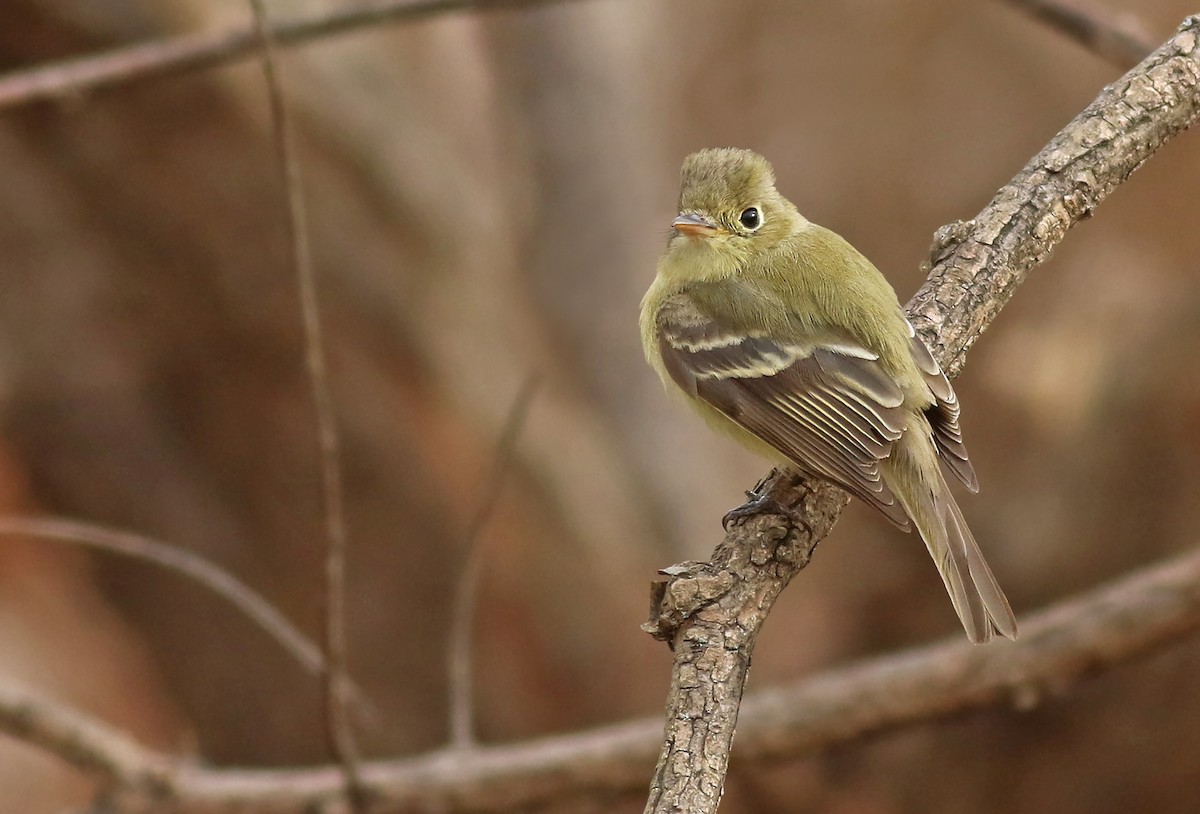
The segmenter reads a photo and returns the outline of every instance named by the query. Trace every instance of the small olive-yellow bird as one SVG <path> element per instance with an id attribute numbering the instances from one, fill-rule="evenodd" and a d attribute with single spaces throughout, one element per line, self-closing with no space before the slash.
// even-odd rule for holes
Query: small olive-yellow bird
<path id="1" fill-rule="evenodd" d="M 961 437 L 958 400 L 947 378 L 905 317 L 892 287 L 870 262 L 836 233 L 808 221 L 776 190 L 773 169 L 763 157 L 744 149 L 706 149 L 684 159 L 678 213 L 654 280 L 642 303 L 640 326 L 646 356 L 668 387 L 676 387 L 711 425 L 765 457 L 837 484 L 907 532 L 914 525 L 927 545 L 970 641 L 986 642 L 996 634 L 1016 637 L 1014 616 L 942 476 L 943 467 L 974 493 L 979 486 Z"/>

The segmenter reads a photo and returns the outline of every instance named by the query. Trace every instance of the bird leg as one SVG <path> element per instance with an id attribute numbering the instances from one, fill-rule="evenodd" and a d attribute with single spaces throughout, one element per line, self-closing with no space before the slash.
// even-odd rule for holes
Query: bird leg
<path id="1" fill-rule="evenodd" d="M 739 525 L 754 516 L 761 514 L 777 514 L 794 522 L 799 519 L 799 514 L 791 507 L 783 503 L 776 495 L 777 489 L 786 487 L 789 479 L 783 476 L 790 474 L 785 470 L 773 469 L 768 475 L 757 483 L 754 488 L 745 493 L 748 499 L 745 503 L 727 512 L 722 519 L 723 529 L 728 532 L 731 526 Z"/>

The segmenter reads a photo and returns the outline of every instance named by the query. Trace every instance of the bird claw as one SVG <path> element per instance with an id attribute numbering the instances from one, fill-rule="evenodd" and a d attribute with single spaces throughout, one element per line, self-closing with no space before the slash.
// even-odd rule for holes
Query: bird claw
<path id="1" fill-rule="evenodd" d="M 722 527 L 727 533 L 732 526 L 740 525 L 750 518 L 760 514 L 776 514 L 795 522 L 799 519 L 799 514 L 792 508 L 782 503 L 769 492 L 763 493 L 747 490 L 746 495 L 748 499 L 745 503 L 727 512 L 722 519 Z"/>

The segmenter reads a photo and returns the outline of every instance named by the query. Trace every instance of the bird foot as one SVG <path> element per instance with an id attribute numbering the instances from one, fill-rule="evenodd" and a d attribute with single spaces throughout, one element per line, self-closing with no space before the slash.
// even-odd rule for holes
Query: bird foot
<path id="1" fill-rule="evenodd" d="M 745 503 L 731 510 L 724 515 L 722 522 L 723 529 L 728 532 L 731 527 L 742 524 L 748 519 L 759 514 L 776 514 L 784 517 L 794 522 L 798 521 L 800 515 L 795 510 L 779 501 L 776 497 L 769 492 L 761 493 L 754 491 L 747 491 L 746 495 L 748 499 Z"/>

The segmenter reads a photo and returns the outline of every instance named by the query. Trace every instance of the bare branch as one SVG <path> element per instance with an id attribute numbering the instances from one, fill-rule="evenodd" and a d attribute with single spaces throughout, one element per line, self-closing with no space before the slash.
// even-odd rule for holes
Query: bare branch
<path id="1" fill-rule="evenodd" d="M 1200 113 L 1200 16 L 1187 19 L 1175 35 L 1079 114 L 971 221 L 940 229 L 931 253 L 932 271 L 907 308 L 913 322 L 950 376 L 961 370 L 968 350 L 1034 267 L 1045 260 L 1074 224 L 1090 215 L 1098 204 L 1164 143 L 1192 124 Z M 675 651 L 663 744 L 645 811 L 715 813 L 721 794 L 748 665 L 759 630 L 780 590 L 807 564 L 812 550 L 834 524 L 848 498 L 835 487 L 775 472 L 761 485 L 782 505 L 798 509 L 797 517 L 768 516 L 731 530 L 708 563 L 688 563 L 668 570 L 669 581 L 654 588 L 656 606 L 647 627 L 658 637 L 671 642 Z"/>
<path id="2" fill-rule="evenodd" d="M 928 279 L 906 306 L 911 318 L 948 374 L 957 375 L 965 364 L 966 354 L 1034 267 L 1047 260 L 1072 226 L 1091 216 L 1098 205 L 1165 143 L 1194 124 L 1200 112 L 1200 16 L 1185 20 L 1176 34 L 1133 70 L 1109 86 L 1022 169 L 972 221 L 943 227 L 935 237 Z"/>
<path id="3" fill-rule="evenodd" d="M 256 56 L 260 47 L 259 35 L 253 26 L 225 32 L 185 35 L 119 49 L 104 53 L 11 72 L 0 78 L 0 110 L 38 101 L 61 99 L 104 88 L 218 66 Z M 562 3 L 567 0 L 378 0 L 356 6 L 331 11 L 277 24 L 271 28 L 274 40 L 281 46 L 294 46 L 346 32 L 392 22 L 413 22 L 455 12 L 496 10 Z"/>
<path id="4" fill-rule="evenodd" d="M 24 537 L 80 544 L 158 565 L 184 576 L 209 589 L 230 603 L 277 642 L 312 675 L 320 676 L 325 668 L 324 658 L 318 646 L 297 629 L 269 602 L 240 580 L 205 559 L 185 550 L 140 535 L 71 520 L 47 518 L 0 517 L 0 536 Z"/>
<path id="5" fill-rule="evenodd" d="M 739 756 L 748 759 L 793 759 L 917 721 L 933 720 L 1000 703 L 1025 709 L 1064 693 L 1072 683 L 1177 642 L 1200 627 L 1200 550 L 1174 560 L 1146 569 L 1022 619 L 1021 639 L 978 648 L 955 636 L 943 643 L 875 659 L 747 696 L 738 725 Z M 371 799 L 390 810 L 489 811 L 529 807 L 579 797 L 628 792 L 642 787 L 662 730 L 658 717 L 530 742 L 432 754 L 404 760 L 369 762 L 363 765 L 363 781 Z M 142 811 L 169 798 L 174 814 L 254 811 L 260 814 L 330 810 L 344 797 L 344 779 L 337 767 L 275 770 L 218 769 L 181 763 L 133 744 L 121 733 L 83 715 L 0 683 L 0 731 L 39 746 L 77 767 L 115 783 L 113 813 Z"/>
<path id="6" fill-rule="evenodd" d="M 975 646 L 956 635 L 944 642 L 868 662 L 783 688 L 758 694 L 745 707 L 744 721 L 739 723 L 739 758 L 764 759 L 806 754 L 857 737 L 989 705 L 1005 704 L 1022 711 L 1062 695 L 1074 682 L 1109 669 L 1119 663 L 1175 643 L 1200 629 L 1200 551 L 1193 551 L 1024 618 L 1017 642 L 998 641 L 988 646 Z"/>
<path id="7" fill-rule="evenodd" d="M 709 562 L 687 563 L 668 569 L 669 580 L 655 587 L 650 621 L 643 627 L 660 639 L 670 642 L 675 655 L 667 704 L 663 744 L 646 807 L 647 812 L 715 812 L 722 792 L 734 732 L 755 641 L 773 603 L 794 574 L 806 567 L 818 542 L 827 535 L 849 499 L 845 493 L 827 483 L 805 481 L 789 473 L 774 473 L 759 487 L 803 516 L 803 527 L 778 524 L 776 517 L 760 515 L 730 531 Z"/>
<path id="8" fill-rule="evenodd" d="M 1046 23 L 1100 56 L 1125 69 L 1131 68 L 1147 56 L 1156 46 L 1132 15 L 1116 15 L 1078 0 L 1006 0 L 1009 4 Z"/>
<path id="9" fill-rule="evenodd" d="M 483 568 L 485 549 L 481 534 L 494 512 L 511 466 L 516 443 L 528 415 L 528 410 L 539 384 L 538 375 L 532 374 L 526 378 L 515 398 L 497 444 L 492 467 L 483 486 L 484 491 L 478 507 L 467 528 L 466 542 L 467 560 L 456 587 L 448 655 L 450 726 L 450 743 L 453 748 L 469 748 L 475 745 L 472 696 L 472 634 L 478 590 Z"/>
<path id="10" fill-rule="evenodd" d="M 260 40 L 263 68 L 268 88 L 279 173 L 285 185 L 290 261 L 297 278 L 304 335 L 304 355 L 316 420 L 326 532 L 323 639 L 326 663 L 322 684 L 326 736 L 330 749 L 342 765 L 349 798 L 356 809 L 363 809 L 358 751 L 347 710 L 348 693 L 345 594 L 345 564 L 348 541 L 342 480 L 340 443 L 326 362 L 316 277 L 311 258 L 307 217 L 294 133 L 289 122 L 283 81 L 276 62 L 274 44 L 263 0 L 249 0 Z"/>
<path id="11" fill-rule="evenodd" d="M 178 770 L 177 760 L 158 754 L 138 744 L 123 733 L 84 714 L 13 685 L 0 682 L 0 730 L 14 738 L 43 749 L 82 771 L 105 780 L 115 788 L 136 789 L 140 795 L 150 795 L 165 787 L 170 777 Z"/>

